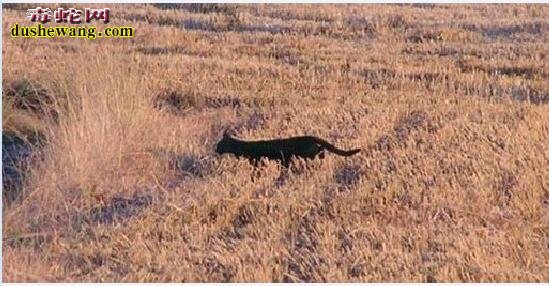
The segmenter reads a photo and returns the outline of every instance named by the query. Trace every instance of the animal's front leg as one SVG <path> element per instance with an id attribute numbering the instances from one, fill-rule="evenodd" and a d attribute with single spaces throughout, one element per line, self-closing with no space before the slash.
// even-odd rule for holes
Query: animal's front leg
<path id="1" fill-rule="evenodd" d="M 251 181 L 253 182 L 257 181 L 255 179 L 260 177 L 260 173 L 259 170 L 255 169 L 254 169 L 251 174 Z"/>
<path id="2" fill-rule="evenodd" d="M 286 167 L 286 169 L 290 167 L 290 158 L 282 158 L 281 162 L 284 167 L 285 169 Z"/>
<path id="3" fill-rule="evenodd" d="M 288 168 L 280 168 L 280 172 L 279 176 L 276 180 L 275 185 L 278 187 L 282 187 L 287 181 L 289 177 L 289 172 Z"/>
<path id="4" fill-rule="evenodd" d="M 260 159 L 256 158 L 250 158 L 249 161 L 252 166 L 253 164 L 253 169 L 251 174 L 251 178 L 252 182 L 255 182 L 256 177 L 260 177 L 260 171 L 259 167 Z"/>

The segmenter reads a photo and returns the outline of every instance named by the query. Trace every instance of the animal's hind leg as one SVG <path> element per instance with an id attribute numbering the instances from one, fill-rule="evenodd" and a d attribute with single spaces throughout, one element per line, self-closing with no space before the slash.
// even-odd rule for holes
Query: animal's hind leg
<path id="1" fill-rule="evenodd" d="M 255 182 L 256 178 L 259 178 L 261 174 L 260 169 L 256 167 L 254 167 L 251 174 L 251 181 L 254 182 Z"/>
<path id="2" fill-rule="evenodd" d="M 290 172 L 288 168 L 282 168 L 284 167 L 280 168 L 280 173 L 278 177 L 275 181 L 275 186 L 277 187 L 281 187 L 286 184 L 287 181 L 289 177 L 289 172 Z"/>
<path id="3" fill-rule="evenodd" d="M 251 157 L 250 162 L 253 166 L 252 177 L 252 182 L 255 182 L 255 179 L 259 178 L 261 175 L 261 170 L 264 165 L 264 162 L 262 162 L 261 158 L 252 158 Z"/>

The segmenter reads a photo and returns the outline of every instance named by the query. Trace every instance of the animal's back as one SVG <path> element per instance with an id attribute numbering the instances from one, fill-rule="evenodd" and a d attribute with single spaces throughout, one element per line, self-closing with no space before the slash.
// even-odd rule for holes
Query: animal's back
<path id="1" fill-rule="evenodd" d="M 294 137 L 281 139 L 254 141 L 247 142 L 250 151 L 253 153 L 254 157 L 263 156 L 273 159 L 288 159 L 292 156 L 312 157 L 320 151 L 313 136 L 300 136 L 298 137 Z"/>

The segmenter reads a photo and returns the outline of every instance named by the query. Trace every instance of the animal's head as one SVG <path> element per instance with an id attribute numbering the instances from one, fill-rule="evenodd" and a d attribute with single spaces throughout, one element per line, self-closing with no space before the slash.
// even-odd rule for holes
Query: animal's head
<path id="1" fill-rule="evenodd" d="M 229 134 L 228 134 L 227 130 L 225 130 L 222 138 L 218 143 L 216 147 L 216 152 L 220 154 L 226 153 L 231 151 L 231 142 L 233 141 Z"/>

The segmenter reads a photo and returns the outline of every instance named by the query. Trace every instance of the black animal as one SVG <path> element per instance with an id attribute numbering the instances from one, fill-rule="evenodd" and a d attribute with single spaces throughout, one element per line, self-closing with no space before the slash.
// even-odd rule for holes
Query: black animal
<path id="1" fill-rule="evenodd" d="M 313 159 L 318 156 L 321 160 L 325 156 L 324 151 L 327 150 L 341 156 L 350 156 L 360 152 L 360 149 L 348 150 L 350 151 L 341 150 L 324 140 L 313 136 L 304 136 L 281 139 L 258 141 L 243 141 L 232 137 L 225 133 L 223 137 L 217 145 L 216 152 L 220 154 L 231 153 L 239 157 L 243 157 L 248 159 L 255 167 L 262 157 L 272 160 L 276 160 L 282 163 L 285 168 L 289 167 L 291 160 L 296 157 L 300 157 L 306 159 Z"/>

